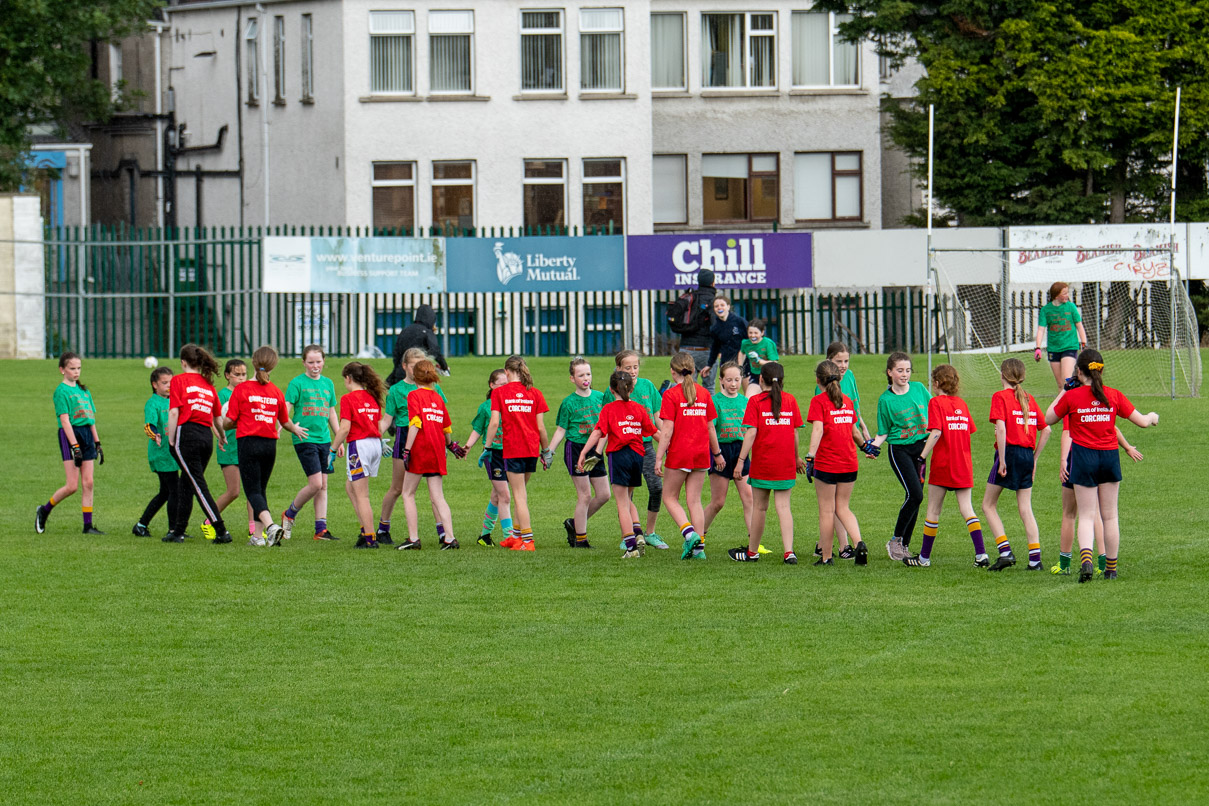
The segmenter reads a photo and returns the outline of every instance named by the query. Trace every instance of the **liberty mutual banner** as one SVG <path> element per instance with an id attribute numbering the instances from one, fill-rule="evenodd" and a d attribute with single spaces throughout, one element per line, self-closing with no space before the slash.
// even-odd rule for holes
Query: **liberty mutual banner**
<path id="1" fill-rule="evenodd" d="M 719 289 L 732 288 L 777 289 L 806 288 L 812 286 L 812 242 L 810 233 L 702 233 L 694 234 L 629 236 L 627 240 L 628 290 L 687 289 L 697 286 L 697 273 L 707 268 L 715 273 L 715 286 Z"/>
<path id="2" fill-rule="evenodd" d="M 288 293 L 438 293 L 445 290 L 445 238 L 347 237 L 302 237 L 272 236 L 263 238 L 263 288 L 265 292 Z"/>
<path id="3" fill-rule="evenodd" d="M 594 236 L 572 237 L 550 236 L 513 238 L 450 238 L 445 241 L 447 253 L 447 290 L 451 293 L 617 291 L 625 288 L 625 236 Z"/>

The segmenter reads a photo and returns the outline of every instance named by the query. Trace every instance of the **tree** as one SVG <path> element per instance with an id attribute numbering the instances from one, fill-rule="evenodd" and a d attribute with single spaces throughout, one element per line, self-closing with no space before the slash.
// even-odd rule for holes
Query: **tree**
<path id="1" fill-rule="evenodd" d="M 1172 126 L 1176 86 L 1183 88 L 1180 146 L 1180 212 L 1209 212 L 1209 200 L 1203 170 L 1209 155 L 1209 4 L 1196 0 L 1006 0 L 921 1 L 917 0 L 818 0 L 816 7 L 854 15 L 840 30 L 848 40 L 872 39 L 896 67 L 913 58 L 927 70 L 913 99 L 886 99 L 892 139 L 922 165 L 927 151 L 927 105 L 935 104 L 934 193 L 963 225 L 1067 224 L 1162 219 L 1168 215 Z"/>
<path id="2" fill-rule="evenodd" d="M 99 40 L 113 40 L 135 31 L 163 4 L 162 0 L 4 0 L 0 5 L 0 190 L 13 190 L 21 184 L 32 126 L 61 124 L 70 120 L 104 120 L 115 110 L 113 89 L 92 76 L 91 44 Z"/>

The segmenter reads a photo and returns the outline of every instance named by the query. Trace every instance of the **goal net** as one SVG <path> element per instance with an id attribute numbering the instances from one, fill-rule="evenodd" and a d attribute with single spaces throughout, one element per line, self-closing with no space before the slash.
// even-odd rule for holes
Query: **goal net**
<path id="1" fill-rule="evenodd" d="M 1060 247 L 1017 247 L 1011 250 L 933 250 L 930 261 L 936 292 L 934 304 L 934 349 L 946 355 L 961 375 L 963 389 L 970 393 L 992 393 L 1001 388 L 999 366 L 1006 357 L 1019 357 L 1027 366 L 1026 388 L 1036 396 L 1052 397 L 1057 388 L 1046 355 L 1036 364 L 1033 355 L 1040 310 L 1049 300 L 1048 293 L 1053 281 L 1069 282 L 1071 299 L 1080 310 L 1089 345 L 1105 355 L 1105 382 L 1129 395 L 1199 396 L 1201 364 L 1195 313 L 1178 274 L 1171 271 L 1171 251 L 1117 249 L 1113 252 Z"/>

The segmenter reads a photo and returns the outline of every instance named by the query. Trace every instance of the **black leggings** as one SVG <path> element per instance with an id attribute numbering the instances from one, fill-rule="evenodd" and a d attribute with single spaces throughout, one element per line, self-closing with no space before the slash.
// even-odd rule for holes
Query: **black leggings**
<path id="1" fill-rule="evenodd" d="M 169 532 L 176 532 L 176 503 L 179 480 L 179 471 L 173 471 L 163 472 L 155 471 L 159 481 L 159 489 L 156 495 L 150 500 L 139 521 L 143 526 L 150 526 L 151 522 L 166 503 Z"/>
<path id="2" fill-rule="evenodd" d="M 213 453 L 213 435 L 210 428 L 191 422 L 178 426 L 173 454 L 181 470 L 176 502 L 177 508 L 176 526 L 183 531 L 187 526 L 192 513 L 193 501 L 196 497 L 206 517 L 219 535 L 223 534 L 226 530 L 217 506 L 208 488 L 205 478 L 205 469 Z"/>
<path id="3" fill-rule="evenodd" d="M 238 466 L 244 494 L 253 511 L 254 518 L 259 519 L 260 513 L 269 511 L 265 492 L 275 464 L 277 440 L 258 436 L 246 436 L 237 439 L 238 455 Z"/>
<path id="4" fill-rule="evenodd" d="M 904 489 L 906 496 L 898 515 L 893 535 L 901 538 L 905 547 L 909 545 L 924 496 L 921 479 L 923 462 L 920 457 L 927 439 L 904 445 L 890 445 L 889 457 L 891 468 Z"/>

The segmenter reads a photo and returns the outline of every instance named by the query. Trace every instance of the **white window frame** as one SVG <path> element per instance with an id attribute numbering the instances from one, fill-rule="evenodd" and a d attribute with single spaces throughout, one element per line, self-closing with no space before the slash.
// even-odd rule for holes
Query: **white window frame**
<path id="1" fill-rule="evenodd" d="M 701 46 L 703 53 L 707 45 L 705 38 L 705 17 L 710 16 L 742 16 L 744 26 L 741 50 L 741 55 L 743 66 L 743 84 L 738 86 L 732 85 L 711 85 L 707 83 L 707 76 L 703 67 L 701 79 L 702 90 L 745 90 L 768 91 L 777 89 L 778 85 L 778 13 L 774 10 L 750 11 L 733 11 L 711 10 L 701 12 L 701 29 L 702 33 Z M 773 43 L 772 74 L 772 84 L 753 86 L 751 75 L 752 69 L 751 44 L 752 38 L 771 38 Z M 753 31 L 751 21 L 753 16 L 771 16 L 773 28 L 769 30 Z"/>
<path id="2" fill-rule="evenodd" d="M 300 30 L 301 86 L 301 101 L 310 102 L 314 100 L 314 40 L 313 17 L 310 13 L 301 15 Z"/>
<path id="3" fill-rule="evenodd" d="M 627 232 L 628 206 L 626 179 L 626 161 L 624 157 L 592 157 L 581 159 L 581 186 L 580 191 L 581 201 L 580 208 L 583 209 L 583 202 L 586 198 L 586 186 L 594 184 L 619 184 L 621 188 L 622 216 L 621 229 L 616 234 L 621 234 Z M 610 176 L 588 176 L 586 170 L 589 163 L 602 163 L 605 162 L 617 162 L 619 166 L 619 174 Z M 582 223 L 586 235 L 589 222 L 585 219 Z"/>
<path id="4" fill-rule="evenodd" d="M 654 73 L 652 69 L 652 81 L 651 90 L 656 91 L 686 91 L 688 87 L 688 79 L 689 69 L 688 65 L 687 16 L 686 12 L 652 12 L 651 17 L 679 17 L 681 32 L 681 84 L 674 86 L 655 86 L 654 81 Z M 652 66 L 654 62 L 654 57 L 652 53 Z M 652 37 L 652 47 L 655 41 Z"/>
<path id="5" fill-rule="evenodd" d="M 566 68 L 567 56 L 566 49 L 566 16 L 565 9 L 553 8 L 521 8 L 518 22 L 520 33 L 520 48 L 521 94 L 566 94 L 567 81 Z M 525 88 L 524 83 L 525 66 L 524 59 L 524 36 L 544 36 L 558 34 L 559 39 L 560 87 L 542 89 L 536 88 Z M 524 24 L 524 13 L 555 13 L 559 15 L 559 24 L 557 28 L 543 28 L 525 29 Z"/>
<path id="6" fill-rule="evenodd" d="M 115 102 L 119 101 L 121 96 L 121 89 L 120 85 L 123 80 L 123 56 L 121 42 L 109 43 L 108 52 L 108 58 L 109 80 L 111 92 L 111 99 Z"/>
<path id="7" fill-rule="evenodd" d="M 285 27 L 285 17 L 277 14 L 273 19 L 274 25 L 273 42 L 274 48 L 273 52 L 274 64 L 274 104 L 281 105 L 285 103 L 286 83 Z"/>
<path id="8" fill-rule="evenodd" d="M 470 186 L 472 195 L 471 229 L 477 227 L 478 202 L 477 183 L 477 165 L 474 159 L 456 159 L 452 160 L 433 160 L 430 166 L 431 188 L 447 186 Z M 469 164 L 471 169 L 471 175 L 469 179 L 436 179 L 436 167 L 442 164 Z M 437 226 L 435 214 L 431 221 L 431 226 Z M 432 200 L 429 196 L 430 209 Z"/>
<path id="9" fill-rule="evenodd" d="M 624 93 L 626 84 L 625 69 L 626 64 L 625 55 L 625 9 L 621 7 L 597 7 L 595 8 L 580 8 L 579 13 L 580 55 L 581 68 L 580 75 L 580 91 L 586 93 L 600 93 L 611 94 Z M 618 64 L 619 85 L 615 87 L 599 88 L 587 88 L 583 86 L 583 71 L 586 63 L 583 58 L 585 37 L 594 35 L 616 35 L 619 43 Z M 586 27 L 584 19 L 584 12 L 599 10 L 617 11 L 621 19 L 620 27 Z"/>
<path id="10" fill-rule="evenodd" d="M 415 95 L 417 91 L 416 68 L 416 37 L 415 12 L 411 10 L 389 10 L 378 9 L 369 11 L 369 25 L 370 47 L 367 54 L 370 68 L 369 87 L 371 95 Z M 373 41 L 375 37 L 390 38 L 397 37 L 411 39 L 409 74 L 412 85 L 407 89 L 374 89 Z M 405 23 L 394 28 L 383 24 L 389 19 L 387 15 L 397 15 L 398 22 Z"/>
<path id="11" fill-rule="evenodd" d="M 429 92 L 434 95 L 473 95 L 476 90 L 475 33 L 476 23 L 473 10 L 463 9 L 440 9 L 430 11 L 428 17 L 429 49 Z M 462 90 L 437 90 L 433 88 L 433 74 L 436 62 L 433 52 L 433 39 L 442 36 L 465 36 L 468 40 L 469 62 L 469 88 Z M 468 15 L 470 29 L 462 31 L 433 31 L 434 19 L 441 19 L 441 15 L 454 13 Z"/>
<path id="12" fill-rule="evenodd" d="M 375 188 L 392 187 L 411 187 L 413 200 L 413 219 L 409 229 L 414 233 L 417 229 L 417 223 L 419 214 L 417 182 L 417 162 L 407 160 L 378 160 L 371 162 L 370 180 L 371 188 L 371 220 L 373 211 L 373 192 Z M 387 164 L 405 164 L 411 166 L 411 179 L 401 179 L 379 180 L 374 177 L 374 166 Z"/>
<path id="13" fill-rule="evenodd" d="M 522 162 L 522 220 L 524 215 L 524 186 L 533 185 L 548 185 L 561 184 L 563 188 L 563 200 L 564 222 L 561 226 L 567 227 L 569 215 L 569 180 L 567 158 L 535 158 L 524 158 Z M 531 177 L 525 176 L 525 165 L 529 162 L 559 163 L 562 167 L 561 176 L 557 178 L 549 177 Z M 526 225 L 522 221 L 522 227 Z"/>
<path id="14" fill-rule="evenodd" d="M 250 17 L 247 22 L 243 36 L 245 44 L 245 58 L 247 70 L 247 104 L 251 106 L 259 105 L 260 99 L 260 91 L 259 34 L 259 19 L 255 17 Z"/>
<path id="15" fill-rule="evenodd" d="M 826 13 L 828 17 L 828 36 L 827 47 L 828 69 L 828 81 L 824 84 L 802 84 L 792 83 L 792 77 L 794 61 L 797 57 L 796 51 L 791 53 L 791 85 L 793 89 L 830 88 L 860 88 L 862 79 L 861 60 L 861 49 L 859 43 L 855 44 L 856 52 L 856 82 L 851 84 L 841 84 L 836 82 L 835 71 L 835 52 L 838 36 L 838 27 L 835 12 L 827 12 L 804 10 L 792 12 L 791 23 L 790 46 L 794 48 L 793 35 L 793 19 L 802 14 L 821 14 Z"/>

